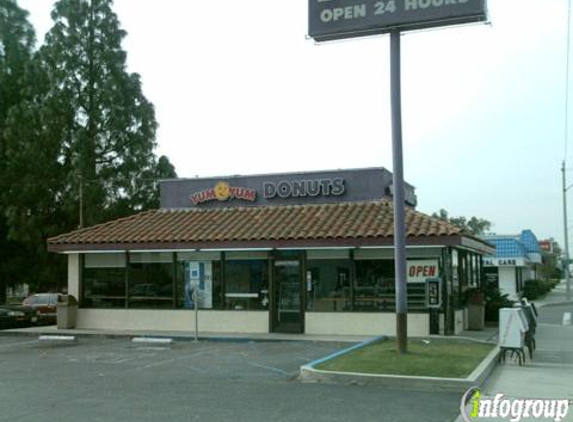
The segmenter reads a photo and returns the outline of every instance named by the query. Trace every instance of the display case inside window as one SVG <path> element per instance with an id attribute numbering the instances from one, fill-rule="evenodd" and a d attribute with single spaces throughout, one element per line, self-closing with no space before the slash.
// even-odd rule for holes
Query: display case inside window
<path id="1" fill-rule="evenodd" d="M 80 302 L 80 307 L 91 308 L 125 308 L 126 276 L 126 264 L 125 253 L 101 253 L 99 254 L 86 254 L 84 257 L 83 280 L 81 291 L 82 295 Z"/>
<path id="2" fill-rule="evenodd" d="M 306 287 L 307 291 L 307 310 L 320 312 L 335 311 L 351 311 L 351 261 L 339 259 L 324 259 L 320 260 L 314 259 L 312 260 L 307 260 Z"/>
<path id="3" fill-rule="evenodd" d="M 395 308 L 395 291 L 394 260 L 358 260 L 355 262 L 356 268 L 356 277 L 354 289 L 354 295 L 353 310 L 359 312 L 381 311 Z"/>
<path id="4" fill-rule="evenodd" d="M 394 260 L 356 260 L 356 279 L 353 294 L 353 311 L 358 312 L 395 311 L 396 303 L 395 269 Z M 411 311 L 426 311 L 425 294 L 425 282 L 408 282 L 406 288 L 408 309 Z"/>
<path id="5" fill-rule="evenodd" d="M 268 271 L 268 259 L 258 259 L 259 255 L 247 255 L 231 255 L 230 258 L 225 260 L 224 268 L 225 290 L 225 308 L 232 310 L 269 310 Z"/>
<path id="6" fill-rule="evenodd" d="M 128 304 L 130 308 L 174 308 L 173 253 L 154 253 L 150 252 L 148 253 L 131 253 L 129 259 L 128 289 L 129 299 Z"/>

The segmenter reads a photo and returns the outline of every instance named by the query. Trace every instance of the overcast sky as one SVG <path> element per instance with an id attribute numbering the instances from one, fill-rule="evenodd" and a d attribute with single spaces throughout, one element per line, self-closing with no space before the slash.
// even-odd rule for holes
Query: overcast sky
<path id="1" fill-rule="evenodd" d="M 307 38 L 307 0 L 220 0 L 200 1 L 164 0 L 115 0 L 115 11 L 128 35 L 124 42 L 130 71 L 141 74 L 144 93 L 155 105 L 159 127 L 157 153 L 169 156 L 180 177 L 228 175 L 382 166 L 392 171 L 389 81 L 389 36 L 317 45 Z M 491 23 L 405 34 L 402 39 L 403 107 L 405 179 L 416 187 L 420 211 L 430 213 L 444 208 L 452 215 L 476 216 L 493 221 L 495 233 L 516 233 L 525 228 L 532 229 L 539 238 L 554 237 L 562 241 L 561 162 L 565 155 L 565 96 L 567 13 L 567 0 L 488 0 Z M 18 0 L 19 5 L 29 11 L 40 42 L 51 25 L 50 13 L 54 0 Z M 569 167 L 573 158 L 573 145 L 570 145 Z M 573 184 L 573 170 L 567 175 Z"/>

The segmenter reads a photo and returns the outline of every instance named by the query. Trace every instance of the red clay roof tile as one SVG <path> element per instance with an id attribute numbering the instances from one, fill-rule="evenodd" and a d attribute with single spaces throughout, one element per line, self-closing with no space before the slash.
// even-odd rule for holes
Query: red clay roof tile
<path id="1" fill-rule="evenodd" d="M 393 236 L 393 205 L 389 201 L 333 204 L 257 207 L 241 207 L 227 208 L 160 210 L 146 211 L 129 217 L 123 218 L 64 234 L 48 239 L 48 245 L 175 243 L 268 241 L 389 238 Z M 426 237 L 463 235 L 461 228 L 411 209 L 406 210 L 407 237 Z"/>

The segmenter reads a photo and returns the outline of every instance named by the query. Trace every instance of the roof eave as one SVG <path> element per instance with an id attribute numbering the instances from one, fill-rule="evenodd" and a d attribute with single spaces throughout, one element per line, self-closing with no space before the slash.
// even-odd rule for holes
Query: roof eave
<path id="1" fill-rule="evenodd" d="M 290 247 L 294 248 L 341 247 L 355 248 L 366 247 L 393 247 L 393 237 L 380 237 L 378 238 L 347 238 L 275 240 L 229 241 L 189 242 L 165 242 L 95 243 L 77 243 L 73 244 L 63 243 L 49 243 L 47 249 L 51 252 L 64 253 L 90 251 L 121 250 L 193 250 L 216 249 L 249 249 L 260 248 L 273 249 Z M 469 248 L 481 253 L 489 253 L 496 250 L 486 244 L 464 236 L 456 235 L 444 235 L 442 236 L 420 236 L 407 238 L 407 246 L 426 246 L 430 247 L 455 246 L 461 246 Z"/>

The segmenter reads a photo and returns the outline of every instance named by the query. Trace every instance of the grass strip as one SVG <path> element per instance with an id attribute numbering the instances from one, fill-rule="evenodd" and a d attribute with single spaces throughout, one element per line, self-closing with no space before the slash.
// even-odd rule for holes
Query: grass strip
<path id="1" fill-rule="evenodd" d="M 329 371 L 416 376 L 424 376 L 454 378 L 466 378 L 493 349 L 494 345 L 461 340 L 439 339 L 430 339 L 426 340 L 416 339 L 408 341 L 408 353 L 404 355 L 398 355 L 396 351 L 396 345 L 394 340 L 384 340 L 366 345 L 366 346 L 317 365 L 316 369 Z"/>

